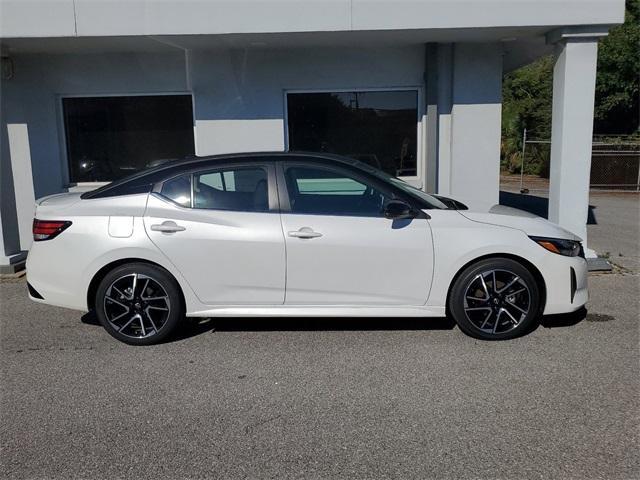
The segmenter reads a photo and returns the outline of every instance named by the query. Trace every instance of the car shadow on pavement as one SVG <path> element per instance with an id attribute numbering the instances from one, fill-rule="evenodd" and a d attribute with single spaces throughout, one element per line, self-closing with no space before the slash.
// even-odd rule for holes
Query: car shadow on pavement
<path id="1" fill-rule="evenodd" d="M 226 318 L 190 319 L 173 340 L 181 340 L 209 332 L 260 332 L 283 331 L 381 331 L 450 330 L 455 327 L 455 322 L 448 318 L 409 318 L 325 317 L 270 317 L 262 318 L 240 317 L 224 317 Z"/>
<path id="2" fill-rule="evenodd" d="M 230 317 L 229 318 L 191 319 L 172 340 L 178 341 L 209 332 L 260 332 L 283 331 L 412 331 L 452 330 L 457 326 L 452 318 L 428 318 L 424 317 L 408 318 L 386 318 L 310 317 L 276 317 L 270 318 Z M 587 310 L 583 307 L 577 311 L 567 314 L 547 315 L 542 318 L 536 327 L 552 328 L 571 327 L 576 325 L 587 318 Z"/>
<path id="3" fill-rule="evenodd" d="M 196 335 L 210 330 L 223 331 L 286 331 L 325 330 L 329 331 L 386 330 L 439 330 L 454 329 L 455 321 L 448 318 L 436 318 L 416 317 L 404 318 L 382 317 L 220 317 L 218 318 L 187 318 L 184 324 L 184 329 Z M 81 322 L 88 325 L 101 326 L 94 312 L 90 311 L 82 315 Z"/>
<path id="4" fill-rule="evenodd" d="M 88 325 L 101 326 L 94 311 L 90 311 L 85 313 L 84 313 L 81 318 L 81 322 Z"/>
<path id="5" fill-rule="evenodd" d="M 375 318 L 357 317 L 225 317 L 223 318 L 188 318 L 176 334 L 167 339 L 168 343 L 183 340 L 207 333 L 220 332 L 262 332 L 285 331 L 413 331 L 452 330 L 457 326 L 452 318 L 437 318 L 415 317 L 403 318 L 381 317 Z M 584 308 L 568 314 L 548 315 L 543 317 L 538 326 L 549 328 L 570 327 L 578 324 L 587 317 L 587 310 Z M 93 312 L 87 312 L 81 318 L 81 322 L 88 325 L 101 326 Z"/>
<path id="6" fill-rule="evenodd" d="M 588 311 L 584 306 L 577 311 L 565 314 L 545 315 L 540 322 L 540 326 L 547 328 L 572 327 L 576 325 L 587 318 Z"/>

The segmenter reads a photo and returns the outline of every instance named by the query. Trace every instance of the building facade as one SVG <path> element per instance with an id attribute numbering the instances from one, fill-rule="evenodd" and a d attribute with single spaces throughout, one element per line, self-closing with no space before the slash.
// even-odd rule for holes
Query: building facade
<path id="1" fill-rule="evenodd" d="M 624 0 L 492 0 L 424 0 L 420 1 L 342 0 L 130 1 L 108 0 L 0 0 L 0 52 L 3 58 L 0 91 L 0 267 L 6 272 L 21 264 L 29 248 L 35 198 L 68 190 L 93 188 L 168 158 L 245 151 L 317 150 L 350 155 L 390 172 L 429 192 L 452 196 L 479 210 L 498 204 L 502 77 L 505 73 L 550 52 L 555 54 L 551 175 L 549 218 L 586 239 L 586 227 L 597 43 L 610 27 L 623 22 Z"/>

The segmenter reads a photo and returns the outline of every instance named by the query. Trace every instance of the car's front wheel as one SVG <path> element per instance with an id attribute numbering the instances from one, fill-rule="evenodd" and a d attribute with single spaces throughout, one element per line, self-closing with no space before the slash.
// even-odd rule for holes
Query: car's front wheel
<path id="1" fill-rule="evenodd" d="M 176 281 L 167 271 L 153 265 L 142 263 L 133 263 L 118 267 L 106 274 L 98 286 L 95 301 L 95 312 L 101 324 L 114 338 L 132 345 L 150 345 L 164 340 L 173 332 L 184 315 L 180 292 Z"/>
<path id="2" fill-rule="evenodd" d="M 528 332 L 538 319 L 541 293 L 536 280 L 528 269 L 517 261 L 506 258 L 489 258 L 470 265 L 456 279 L 449 296 L 449 310 L 461 330 L 472 337 L 488 340 L 511 339 Z"/>

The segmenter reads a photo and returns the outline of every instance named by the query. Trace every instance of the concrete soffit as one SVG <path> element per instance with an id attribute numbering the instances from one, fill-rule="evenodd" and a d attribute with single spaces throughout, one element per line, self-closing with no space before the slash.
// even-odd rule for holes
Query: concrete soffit
<path id="1" fill-rule="evenodd" d="M 583 40 L 591 40 L 601 38 L 607 36 L 609 29 L 617 25 L 586 25 L 582 26 L 564 27 L 552 30 L 546 34 L 546 44 L 555 44 L 564 41 L 572 40 L 576 41 Z"/>

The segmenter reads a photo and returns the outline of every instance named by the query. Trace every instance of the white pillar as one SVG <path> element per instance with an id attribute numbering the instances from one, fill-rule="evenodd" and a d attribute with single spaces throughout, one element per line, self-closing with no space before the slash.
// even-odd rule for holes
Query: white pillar
<path id="1" fill-rule="evenodd" d="M 501 95 L 503 68 L 503 46 L 498 43 L 456 43 L 453 52 L 452 101 L 450 123 L 450 194 L 454 199 L 458 199 L 474 210 L 486 211 L 499 202 L 501 117 Z"/>
<path id="2" fill-rule="evenodd" d="M 556 44 L 556 61 L 553 73 L 553 93 L 549 207 L 549 220 L 558 224 L 582 238 L 586 247 L 587 233 L 586 223 L 588 214 L 590 173 L 592 146 L 593 120 L 598 38 L 607 34 L 602 32 L 591 32 L 565 30 L 554 32 L 548 36 L 548 41 Z"/>
<path id="3" fill-rule="evenodd" d="M 21 250 L 25 251 L 30 248 L 32 241 L 32 225 L 35 208 L 35 199 L 28 131 L 27 124 L 7 124 L 9 149 L 12 168 L 15 199 Z"/>

